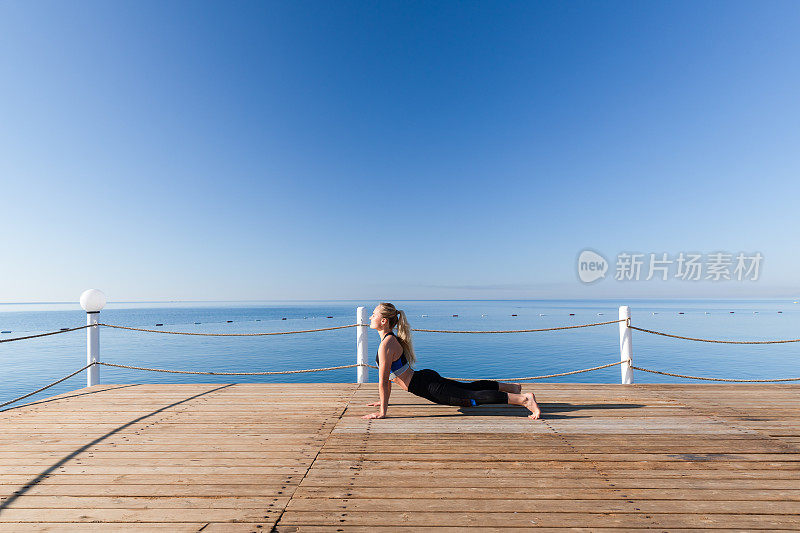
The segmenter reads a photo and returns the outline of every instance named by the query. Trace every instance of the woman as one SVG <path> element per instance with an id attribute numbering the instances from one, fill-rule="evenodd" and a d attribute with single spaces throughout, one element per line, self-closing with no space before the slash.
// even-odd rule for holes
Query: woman
<path id="1" fill-rule="evenodd" d="M 466 407 L 484 404 L 511 404 L 524 406 L 533 413 L 528 418 L 535 419 L 539 418 L 540 410 L 532 393 L 521 393 L 521 385 L 485 380 L 462 383 L 442 377 L 435 371 L 427 369 L 416 371 L 410 366 L 415 360 L 411 337 L 411 329 L 403 312 L 390 303 L 380 303 L 374 310 L 370 318 L 370 328 L 378 331 L 381 335 L 381 341 L 376 359 L 379 369 L 379 385 L 380 401 L 367 405 L 379 408 L 378 412 L 361 417 L 367 419 L 385 418 L 391 389 L 391 380 L 407 391 L 436 403 Z M 398 334 L 393 333 L 394 326 L 398 326 Z"/>

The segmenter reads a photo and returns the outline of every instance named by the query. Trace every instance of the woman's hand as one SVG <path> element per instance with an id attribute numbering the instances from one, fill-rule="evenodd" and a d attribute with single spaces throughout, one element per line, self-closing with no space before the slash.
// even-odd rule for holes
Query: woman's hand
<path id="1" fill-rule="evenodd" d="M 366 405 L 370 407 L 380 407 L 381 403 L 380 401 L 377 401 L 372 403 L 366 404 Z"/>
<path id="2" fill-rule="evenodd" d="M 361 418 L 364 419 L 384 419 L 386 415 L 379 412 L 375 412 L 377 413 L 371 413 L 367 415 L 362 416 Z"/>

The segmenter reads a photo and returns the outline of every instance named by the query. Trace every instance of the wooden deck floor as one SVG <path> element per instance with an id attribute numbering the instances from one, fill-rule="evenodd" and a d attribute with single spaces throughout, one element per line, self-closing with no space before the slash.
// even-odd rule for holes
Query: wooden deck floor
<path id="1" fill-rule="evenodd" d="M 0 413 L 0 531 L 281 531 L 459 531 L 471 526 L 486 531 L 519 529 L 615 531 L 654 529 L 674 531 L 719 530 L 800 530 L 800 385 L 605 385 L 541 383 L 525 387 L 536 392 L 545 418 L 531 422 L 522 408 L 509 406 L 467 408 L 436 406 L 395 388 L 388 419 L 365 421 L 359 417 L 372 410 L 364 405 L 378 398 L 375 384 L 100 385 Z"/>

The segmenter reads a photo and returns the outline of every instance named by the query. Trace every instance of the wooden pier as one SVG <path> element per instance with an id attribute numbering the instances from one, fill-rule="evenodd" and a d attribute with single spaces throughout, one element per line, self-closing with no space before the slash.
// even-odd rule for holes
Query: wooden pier
<path id="1" fill-rule="evenodd" d="M 432 404 L 394 387 L 388 419 L 366 421 L 359 417 L 374 409 L 364 405 L 377 399 L 376 384 L 181 384 L 99 385 L 0 412 L 0 531 L 162 531 L 166 532 L 333 531 L 460 531 L 469 526 L 489 531 L 541 528 L 545 531 L 718 530 L 800 530 L 800 385 L 620 385 L 535 383 L 524 387 L 535 392 L 543 408 L 543 420 L 531 421 L 520 406 L 489 406 L 463 409 Z"/>

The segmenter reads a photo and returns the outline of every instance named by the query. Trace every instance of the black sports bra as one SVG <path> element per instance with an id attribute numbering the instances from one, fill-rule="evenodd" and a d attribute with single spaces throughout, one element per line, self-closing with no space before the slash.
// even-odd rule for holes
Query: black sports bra
<path id="1" fill-rule="evenodd" d="M 405 372 L 410 366 L 406 357 L 404 351 L 399 358 L 392 362 L 390 369 L 390 374 L 389 378 L 393 380 L 396 376 Z M 376 353 L 376 364 L 380 365 L 379 360 L 378 353 Z M 386 334 L 388 335 L 392 335 L 396 337 L 395 333 L 391 331 Z"/>

